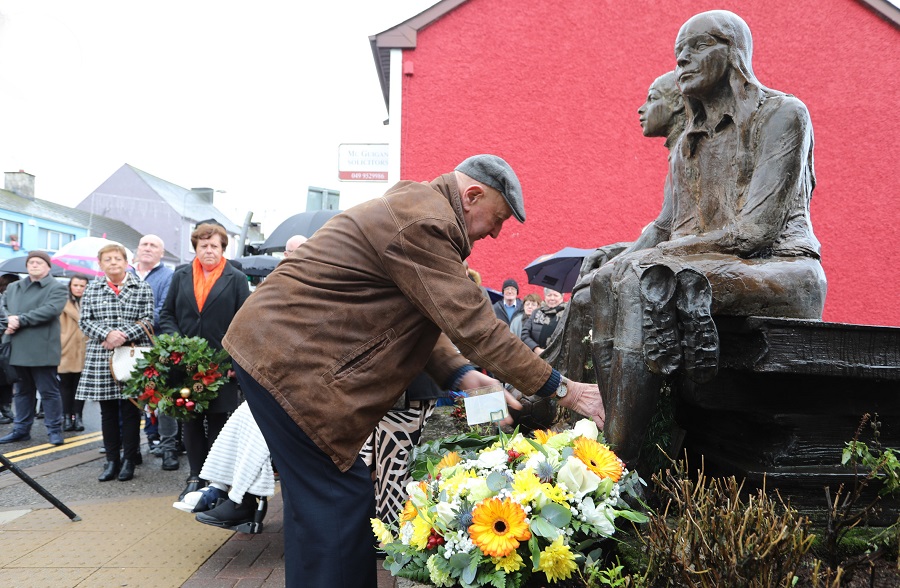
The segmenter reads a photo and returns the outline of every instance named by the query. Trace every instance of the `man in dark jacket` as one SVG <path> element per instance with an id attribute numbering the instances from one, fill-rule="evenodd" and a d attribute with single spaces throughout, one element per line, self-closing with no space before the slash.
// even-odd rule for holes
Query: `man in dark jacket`
<path id="1" fill-rule="evenodd" d="M 518 297 L 519 287 L 515 280 L 508 278 L 503 282 L 502 289 L 503 298 L 495 303 L 493 307 L 496 316 L 509 326 L 513 318 L 518 315 L 523 313 L 523 303 Z"/>
<path id="2" fill-rule="evenodd" d="M 49 442 L 54 445 L 62 445 L 62 408 L 57 370 L 61 357 L 60 317 L 67 299 L 67 288 L 50 276 L 51 262 L 49 254 L 42 251 L 33 251 L 28 254 L 26 265 L 29 277 L 10 284 L 6 291 L 4 299 L 4 309 L 7 320 L 4 336 L 9 337 L 11 344 L 10 364 L 16 367 L 20 382 L 14 397 L 15 415 L 13 431 L 0 439 L 0 444 L 28 440 L 35 415 L 36 391 L 40 390 Z"/>
<path id="3" fill-rule="evenodd" d="M 478 155 L 465 160 L 455 170 L 428 183 L 401 181 L 384 196 L 339 213 L 274 270 L 236 315 L 222 343 L 234 360 L 238 379 L 279 470 L 284 503 L 286 563 L 286 587 L 325 586 L 332 588 L 375 588 L 375 556 L 369 520 L 375 514 L 374 493 L 369 471 L 358 454 L 365 440 L 418 373 L 424 370 L 445 389 L 469 389 L 499 383 L 474 369 L 468 358 L 529 395 L 558 396 L 560 404 L 592 417 L 602 426 L 603 410 L 597 386 L 566 381 L 511 332 L 507 324 L 497 319 L 480 287 L 470 280 L 463 263 L 476 240 L 498 237 L 504 223 L 513 215 L 521 222 L 526 220 L 519 181 L 508 163 L 493 155 Z"/>

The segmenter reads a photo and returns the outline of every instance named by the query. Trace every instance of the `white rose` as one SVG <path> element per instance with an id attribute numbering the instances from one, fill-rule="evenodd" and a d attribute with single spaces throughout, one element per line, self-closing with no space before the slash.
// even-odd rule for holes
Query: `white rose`
<path id="1" fill-rule="evenodd" d="M 476 462 L 477 466 L 482 469 L 493 469 L 508 462 L 508 455 L 506 451 L 502 449 L 497 449 L 495 450 L 482 452 Z"/>
<path id="2" fill-rule="evenodd" d="M 428 502 L 427 497 L 425 493 L 420 486 L 420 482 L 411 481 L 407 485 L 406 490 L 413 505 L 419 508 L 426 507 Z"/>
<path id="3" fill-rule="evenodd" d="M 599 430 L 595 422 L 590 419 L 582 419 L 576 423 L 573 429 L 575 434 L 596 441 L 599 436 Z"/>
<path id="4" fill-rule="evenodd" d="M 570 456 L 557 474 L 557 482 L 563 485 L 578 498 L 596 490 L 599 486 L 600 480 L 599 476 L 590 471 L 581 460 L 573 456 Z"/>
<path id="5" fill-rule="evenodd" d="M 449 526 L 451 522 L 455 520 L 457 513 L 457 506 L 453 504 L 445 502 L 438 502 L 436 506 L 436 513 L 437 517 L 445 526 Z"/>

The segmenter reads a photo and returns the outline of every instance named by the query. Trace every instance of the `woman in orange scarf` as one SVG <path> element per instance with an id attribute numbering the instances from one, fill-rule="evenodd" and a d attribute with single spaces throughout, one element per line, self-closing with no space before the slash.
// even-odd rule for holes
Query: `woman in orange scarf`
<path id="1" fill-rule="evenodd" d="M 192 263 L 175 270 L 165 303 L 160 312 L 160 326 L 162 333 L 176 333 L 181 335 L 204 337 L 214 349 L 222 349 L 221 342 L 233 318 L 250 293 L 247 277 L 224 259 L 224 250 L 228 243 L 228 235 L 220 225 L 201 224 L 191 233 L 191 240 L 196 256 Z M 236 409 L 241 400 L 236 380 L 232 380 L 220 389 L 216 398 L 205 412 L 185 421 L 183 425 L 183 440 L 187 452 L 190 471 L 186 486 L 179 499 L 189 492 L 198 490 L 207 484 L 199 476 L 204 460 L 217 435 L 224 425 L 230 413 Z"/>

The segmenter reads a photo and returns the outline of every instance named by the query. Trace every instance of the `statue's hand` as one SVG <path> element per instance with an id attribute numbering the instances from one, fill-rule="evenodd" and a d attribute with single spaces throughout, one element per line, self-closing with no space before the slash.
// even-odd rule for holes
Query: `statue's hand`
<path id="1" fill-rule="evenodd" d="M 597 385 L 577 382 L 567 381 L 568 389 L 568 394 L 563 398 L 559 400 L 558 404 L 564 407 L 591 418 L 597 425 L 600 430 L 602 430 L 605 422 L 605 410 L 600 392 Z"/>
<path id="2" fill-rule="evenodd" d="M 602 248 L 598 248 L 598 249 L 583 259 L 579 276 L 584 276 L 589 273 L 598 268 L 608 260 L 607 252 Z"/>

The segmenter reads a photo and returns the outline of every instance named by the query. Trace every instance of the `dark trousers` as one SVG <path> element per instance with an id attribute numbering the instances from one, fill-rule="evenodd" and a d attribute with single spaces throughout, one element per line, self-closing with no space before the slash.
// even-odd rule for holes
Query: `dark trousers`
<path id="1" fill-rule="evenodd" d="M 59 373 L 60 393 L 62 400 L 62 407 L 64 419 L 72 415 L 82 416 L 84 404 L 85 400 L 76 400 L 75 396 L 79 381 L 82 373 L 77 373 Z"/>
<path id="2" fill-rule="evenodd" d="M 229 413 L 207 413 L 182 421 L 182 437 L 189 463 L 191 477 L 198 477 L 209 451 L 228 419 Z"/>
<path id="3" fill-rule="evenodd" d="M 374 538 L 369 519 L 375 516 L 374 488 L 369 471 L 360 457 L 348 472 L 341 472 L 328 456 L 318 448 L 277 402 L 270 393 L 239 367 L 234 365 L 237 376 L 252 413 L 267 443 L 280 476 L 283 502 L 286 588 L 318 587 L 339 588 L 376 588 L 377 584 Z"/>
<path id="4" fill-rule="evenodd" d="M 135 460 L 139 452 L 141 412 L 134 404 L 127 400 L 99 400 L 101 415 L 101 428 L 107 461 L 118 461 L 121 448 L 124 459 Z"/>
<path id="5" fill-rule="evenodd" d="M 44 423 L 48 432 L 61 432 L 62 424 L 62 410 L 56 366 L 16 366 L 16 371 L 20 379 L 19 384 L 14 392 L 15 419 L 13 432 L 30 432 L 35 416 L 36 393 L 40 390 L 42 409 L 45 415 Z"/>

